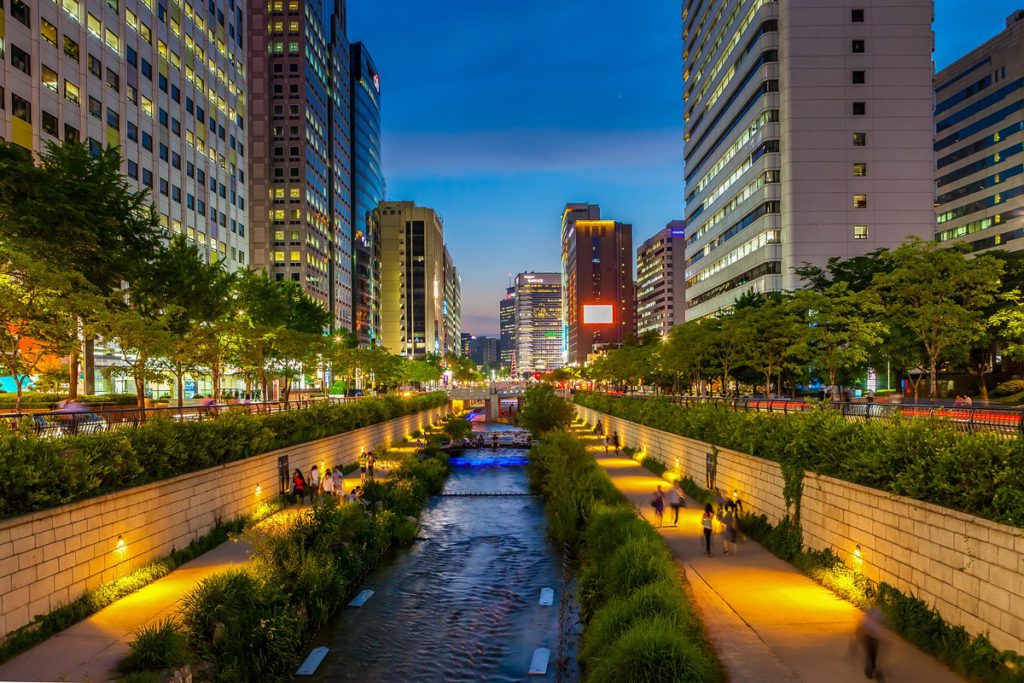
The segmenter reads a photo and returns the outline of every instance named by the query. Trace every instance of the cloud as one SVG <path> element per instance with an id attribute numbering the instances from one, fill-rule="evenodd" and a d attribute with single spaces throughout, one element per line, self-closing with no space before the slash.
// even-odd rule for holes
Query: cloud
<path id="1" fill-rule="evenodd" d="M 650 130 L 571 130 L 533 129 L 529 130 L 488 130 L 453 133 L 391 133 L 383 139 L 385 169 L 388 176 L 427 177 L 460 177 L 490 175 L 515 175 L 523 173 L 589 172 L 619 169 L 624 173 L 651 167 L 682 167 L 682 139 L 678 129 Z"/>

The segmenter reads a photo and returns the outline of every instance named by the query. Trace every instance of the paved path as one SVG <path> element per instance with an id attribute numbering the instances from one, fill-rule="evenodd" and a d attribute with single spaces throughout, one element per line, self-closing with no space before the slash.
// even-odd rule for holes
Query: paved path
<path id="1" fill-rule="evenodd" d="M 700 520 L 701 512 L 691 500 L 688 508 L 681 510 L 678 526 L 663 527 L 660 531 L 685 572 L 698 608 L 719 655 L 728 672 L 731 683 L 795 682 L 814 683 L 862 683 L 865 679 L 859 651 L 851 651 L 855 626 L 863 613 L 753 542 L 742 544 L 736 554 L 723 555 L 720 535 L 713 539 L 713 557 L 705 556 Z M 884 642 L 879 665 L 889 683 L 964 683 L 962 679 L 937 661 L 892 633 Z M 666 483 L 626 456 L 606 456 L 598 438 L 587 436 L 588 447 L 616 484 L 653 524 L 653 510 L 649 503 L 657 485 Z M 666 510 L 665 523 L 672 523 L 671 508 Z"/>
<path id="2" fill-rule="evenodd" d="M 105 681 L 127 653 L 135 630 L 144 625 L 154 623 L 175 613 L 178 601 L 201 581 L 216 573 L 247 563 L 250 549 L 247 543 L 229 541 L 172 571 L 165 577 L 119 600 L 88 618 L 68 628 L 0 666 L 0 681 L 68 681 L 98 683 Z"/>

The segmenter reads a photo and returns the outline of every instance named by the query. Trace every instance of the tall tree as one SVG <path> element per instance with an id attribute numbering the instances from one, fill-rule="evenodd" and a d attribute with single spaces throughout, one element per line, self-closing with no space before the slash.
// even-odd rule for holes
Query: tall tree
<path id="1" fill-rule="evenodd" d="M 942 248 L 935 243 L 912 239 L 884 257 L 892 263 L 892 272 L 876 275 L 874 288 L 885 303 L 885 316 L 908 330 L 919 343 L 925 354 L 929 379 L 929 396 L 934 399 L 938 397 L 937 373 L 941 364 L 954 350 L 966 348 L 983 337 L 988 319 L 984 311 L 993 301 L 999 287 L 1004 265 L 1002 261 L 985 255 L 969 258 L 958 250 Z"/>

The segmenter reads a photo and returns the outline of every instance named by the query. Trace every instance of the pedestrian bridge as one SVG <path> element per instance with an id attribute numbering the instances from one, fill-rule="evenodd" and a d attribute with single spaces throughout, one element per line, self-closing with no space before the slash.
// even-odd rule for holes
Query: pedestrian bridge
<path id="1" fill-rule="evenodd" d="M 450 388 L 448 392 L 450 400 L 463 402 L 464 406 L 469 409 L 485 409 L 488 420 L 500 417 L 511 417 L 518 413 L 520 405 L 520 398 L 524 390 L 522 386 L 514 386 L 508 387 L 496 385 L 488 386 L 464 386 Z"/>

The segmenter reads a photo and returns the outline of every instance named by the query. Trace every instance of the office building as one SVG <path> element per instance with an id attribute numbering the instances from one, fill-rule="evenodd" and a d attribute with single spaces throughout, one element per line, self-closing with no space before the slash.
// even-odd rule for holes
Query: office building
<path id="1" fill-rule="evenodd" d="M 386 194 L 381 158 L 381 120 L 380 77 L 369 53 L 363 43 L 357 42 L 351 45 L 351 87 L 352 197 L 353 293 L 353 331 L 359 344 L 368 345 L 378 340 L 380 326 L 380 249 L 379 216 L 375 210 Z"/>
<path id="2" fill-rule="evenodd" d="M 446 330 L 443 312 L 446 295 L 445 263 L 442 221 L 433 209 L 417 206 L 412 202 L 387 202 L 379 205 L 381 240 L 381 344 L 391 352 L 411 358 L 420 358 L 429 353 L 441 355 L 444 350 Z"/>
<path id="3" fill-rule="evenodd" d="M 622 344 L 633 335 L 635 322 L 635 306 L 633 274 L 632 226 L 614 220 L 601 220 L 600 206 L 585 204 L 567 204 L 563 212 L 561 227 L 564 355 L 566 364 L 583 365 L 594 353 Z"/>
<path id="4" fill-rule="evenodd" d="M 686 284 L 685 267 L 686 221 L 671 221 L 664 228 L 642 244 L 636 251 L 637 281 L 637 337 L 653 332 L 662 336 L 667 335 L 673 326 L 684 321 Z"/>
<path id="5" fill-rule="evenodd" d="M 683 5 L 684 154 L 687 234 L 686 263 L 686 319 L 698 318 L 728 307 L 743 292 L 789 290 L 801 285 L 792 268 L 806 262 L 823 265 L 830 256 L 845 258 L 900 245 L 908 236 L 933 237 L 925 222 L 934 219 L 931 144 L 932 0 L 837 0 L 825 4 L 817 0 L 740 0 L 727 4 L 687 0 Z"/>
<path id="6" fill-rule="evenodd" d="M 245 191 L 247 148 L 244 131 L 249 122 L 244 99 L 246 42 L 243 29 L 244 6 L 232 0 L 167 5 L 136 1 L 70 0 L 63 3 L 10 1 L 0 20 L 0 137 L 38 153 L 49 144 L 66 140 L 86 143 L 95 153 L 108 146 L 120 147 L 122 172 L 134 189 L 146 189 L 168 235 L 185 234 L 210 262 L 221 261 L 230 271 L 248 267 L 249 197 Z"/>
<path id="7" fill-rule="evenodd" d="M 505 297 L 499 301 L 500 362 L 502 367 L 511 374 L 514 374 L 515 340 L 515 286 L 511 286 L 506 289 Z"/>
<path id="8" fill-rule="evenodd" d="M 442 314 L 444 323 L 443 354 L 451 353 L 457 355 L 461 355 L 461 279 L 447 246 L 443 247 L 444 271 Z"/>
<path id="9" fill-rule="evenodd" d="M 484 336 L 476 336 L 470 335 L 463 333 L 463 355 L 469 358 L 479 366 L 494 366 L 498 365 L 500 361 L 499 348 L 499 340 L 495 338 Z"/>
<path id="10" fill-rule="evenodd" d="M 515 280 L 516 301 L 515 330 L 517 369 L 518 373 L 546 372 L 562 366 L 562 294 L 560 273 L 519 273 Z"/>
<path id="11" fill-rule="evenodd" d="M 944 245 L 967 241 L 973 251 L 994 248 L 1019 251 L 1024 247 L 1024 103 L 1024 9 L 1008 17 L 1004 31 L 938 73 L 935 78 L 936 240 Z"/>
<path id="12" fill-rule="evenodd" d="M 353 329 L 352 281 L 350 48 L 346 35 L 345 2 L 323 5 L 330 0 L 250 0 L 248 9 L 249 49 L 248 109 L 251 119 L 249 164 L 252 201 L 252 266 L 279 280 L 294 280 L 332 315 L 332 326 L 337 329 Z"/>

